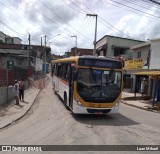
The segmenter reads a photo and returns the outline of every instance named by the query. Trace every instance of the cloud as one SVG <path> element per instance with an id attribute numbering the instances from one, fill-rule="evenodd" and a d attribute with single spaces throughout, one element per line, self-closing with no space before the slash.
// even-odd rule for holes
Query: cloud
<path id="1" fill-rule="evenodd" d="M 152 37 L 151 32 L 152 34 L 159 30 L 160 32 L 159 28 L 160 21 L 144 16 L 138 16 L 134 14 L 130 14 L 132 15 L 126 15 L 120 19 L 118 23 L 114 26 L 122 32 L 126 34 L 135 39 L 142 40 L 146 41 L 148 38 Z M 116 35 L 124 37 L 128 37 L 123 34 L 118 32 L 117 32 L 110 31 L 110 34 Z M 153 8 L 152 8 L 147 12 L 150 13 L 155 14 L 157 13 L 157 9 Z M 157 33 L 158 34 L 153 36 L 156 37 L 154 36 L 160 37 L 160 33 L 159 34 Z"/>
<path id="2" fill-rule="evenodd" d="M 50 46 L 53 47 L 53 52 L 56 53 L 61 54 L 67 51 L 71 48 L 75 46 L 75 39 L 70 37 L 72 35 L 77 35 L 77 43 L 78 47 L 83 48 L 93 48 L 94 35 L 95 29 L 95 17 L 86 17 L 86 13 L 94 13 L 89 10 L 92 10 L 98 14 L 98 19 L 97 40 L 108 34 L 123 37 L 127 37 L 123 33 L 127 34 L 129 36 L 135 39 L 146 40 L 151 38 L 160 37 L 160 32 L 159 28 L 160 22 L 156 20 L 135 14 L 127 11 L 121 8 L 118 8 L 98 0 L 92 0 L 92 2 L 85 0 L 73 0 L 72 1 L 59 0 L 9 0 L 4 2 L 0 0 L 0 5 L 1 7 L 0 12 L 1 16 L 1 20 L 13 29 L 19 33 L 23 34 L 23 36 L 16 33 L 11 30 L 5 26 L 1 22 L 0 25 L 1 31 L 11 36 L 16 36 L 20 37 L 24 41 L 21 43 L 28 43 L 28 38 L 29 32 L 31 35 L 31 43 L 34 44 L 40 45 L 40 38 L 43 37 L 43 45 L 44 43 L 44 35 L 47 35 L 47 38 L 51 38 L 59 33 L 62 35 L 48 41 L 55 42 Z M 159 9 L 149 7 L 147 12 L 156 16 L 159 16 Z M 114 26 L 121 31 L 124 32 L 122 33 L 115 30 L 111 30 Z M 84 26 L 84 30 L 82 30 L 82 24 L 85 19 L 86 26 Z M 101 17 L 113 26 L 108 24 L 105 21 L 99 20 Z M 90 9 L 86 9 L 82 4 L 87 6 Z M 79 1 L 83 4 L 78 3 Z"/>

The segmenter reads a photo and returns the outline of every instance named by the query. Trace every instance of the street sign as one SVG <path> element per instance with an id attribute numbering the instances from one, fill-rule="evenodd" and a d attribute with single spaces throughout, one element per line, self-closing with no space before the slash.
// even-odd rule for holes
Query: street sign
<path id="1" fill-rule="evenodd" d="M 7 63 L 7 69 L 13 69 L 14 67 L 14 61 L 12 60 L 8 60 Z"/>

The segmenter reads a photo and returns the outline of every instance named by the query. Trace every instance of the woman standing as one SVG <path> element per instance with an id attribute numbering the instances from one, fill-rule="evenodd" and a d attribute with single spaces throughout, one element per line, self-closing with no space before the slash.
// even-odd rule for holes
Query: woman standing
<path id="1" fill-rule="evenodd" d="M 17 80 L 16 79 L 13 87 L 15 100 L 16 100 L 16 105 L 19 105 L 19 85 Z"/>

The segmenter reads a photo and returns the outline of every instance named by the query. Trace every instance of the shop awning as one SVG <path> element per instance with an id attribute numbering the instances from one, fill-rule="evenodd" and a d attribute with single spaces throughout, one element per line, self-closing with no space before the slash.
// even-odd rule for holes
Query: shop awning
<path id="1" fill-rule="evenodd" d="M 154 76 L 158 76 L 159 75 L 160 77 L 160 71 L 140 71 L 142 72 L 133 73 L 137 75 L 141 75 Z"/>

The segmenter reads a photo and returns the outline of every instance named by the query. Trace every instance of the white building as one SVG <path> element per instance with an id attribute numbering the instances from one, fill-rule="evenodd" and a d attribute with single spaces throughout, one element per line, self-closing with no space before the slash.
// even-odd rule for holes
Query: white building
<path id="1" fill-rule="evenodd" d="M 151 45 L 150 52 L 151 50 L 150 55 L 150 62 L 149 69 L 160 69 L 160 59 L 159 61 L 160 57 L 160 38 L 158 39 L 151 40 Z"/>
<path id="2" fill-rule="evenodd" d="M 22 41 L 19 37 L 12 37 L 8 35 L 7 35 L 0 31 L 0 39 L 3 43 L 12 44 L 21 44 L 21 40 Z"/>
<path id="3" fill-rule="evenodd" d="M 6 35 L 2 32 L 0 30 L 0 39 L 4 44 L 5 42 L 5 37 Z"/>

